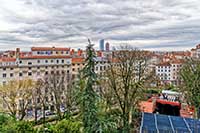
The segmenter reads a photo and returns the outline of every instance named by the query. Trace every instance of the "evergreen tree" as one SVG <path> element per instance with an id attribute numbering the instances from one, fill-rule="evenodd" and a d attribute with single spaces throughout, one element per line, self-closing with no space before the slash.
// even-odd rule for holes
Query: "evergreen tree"
<path id="1" fill-rule="evenodd" d="M 96 132 L 97 128 L 98 129 L 97 106 L 97 100 L 98 98 L 96 93 L 94 89 L 97 79 L 97 75 L 94 70 L 95 66 L 95 62 L 94 60 L 95 56 L 95 52 L 91 43 L 89 39 L 88 41 L 89 43 L 87 47 L 87 51 L 86 64 L 82 71 L 81 70 L 82 76 L 82 80 L 84 80 L 85 84 L 83 89 L 82 92 L 81 98 L 82 110 L 83 124 L 84 128 L 84 132 L 89 133 Z"/>

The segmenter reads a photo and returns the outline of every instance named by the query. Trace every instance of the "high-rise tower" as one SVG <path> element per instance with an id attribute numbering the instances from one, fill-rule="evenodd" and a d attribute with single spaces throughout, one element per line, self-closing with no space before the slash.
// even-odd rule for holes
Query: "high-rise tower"
<path id="1" fill-rule="evenodd" d="M 101 51 L 104 51 L 104 39 L 101 39 L 99 43 L 99 47 Z"/>

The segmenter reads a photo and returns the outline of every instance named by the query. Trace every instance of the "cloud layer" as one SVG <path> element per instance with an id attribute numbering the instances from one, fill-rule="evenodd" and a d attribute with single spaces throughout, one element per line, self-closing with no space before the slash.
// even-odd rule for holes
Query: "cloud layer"
<path id="1" fill-rule="evenodd" d="M 72 0 L 1 0 L 0 11 L 0 50 L 2 50 L 20 47 L 27 50 L 32 46 L 54 46 L 77 47 L 75 48 L 84 47 L 87 43 L 87 38 L 91 38 L 98 48 L 98 42 L 100 39 L 104 39 L 109 42 L 114 46 L 122 44 L 129 44 L 143 49 L 160 50 L 179 50 L 188 49 L 200 42 L 200 14 L 199 16 L 200 8 L 200 0 L 140 0 Z"/>

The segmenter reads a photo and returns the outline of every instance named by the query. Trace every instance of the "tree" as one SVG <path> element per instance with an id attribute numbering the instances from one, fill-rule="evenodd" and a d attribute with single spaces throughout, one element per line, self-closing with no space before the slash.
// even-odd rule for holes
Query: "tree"
<path id="1" fill-rule="evenodd" d="M 81 109 L 82 117 L 83 122 L 84 132 L 91 133 L 96 132 L 98 128 L 98 124 L 97 111 L 98 113 L 97 101 L 98 97 L 94 89 L 97 79 L 97 75 L 94 70 L 95 66 L 95 60 L 94 62 L 95 52 L 93 46 L 90 41 L 89 39 L 89 44 L 87 47 L 87 51 L 86 64 L 83 69 L 80 73 L 80 78 L 79 82 L 80 98 Z"/>
<path id="2" fill-rule="evenodd" d="M 60 121 L 55 125 L 54 132 L 57 133 L 81 133 L 81 131 L 82 123 L 79 121 L 75 121 L 68 119 L 70 120 L 65 120 L 65 119 Z"/>
<path id="3" fill-rule="evenodd" d="M 24 116 L 25 117 L 28 106 L 29 100 L 31 96 L 32 90 L 34 87 L 34 82 L 32 80 L 28 79 L 24 80 L 15 80 L 11 81 L 7 84 L 3 86 L 1 86 L 0 92 L 4 103 L 6 106 L 6 110 L 7 108 L 9 113 L 13 118 L 17 118 L 17 114 L 18 115 L 20 120 L 23 120 Z"/>
<path id="4" fill-rule="evenodd" d="M 185 95 L 187 100 L 194 106 L 195 106 L 196 117 L 200 118 L 200 113 L 198 116 L 197 114 L 200 110 L 200 78 L 200 60 L 194 59 L 188 59 L 183 66 L 180 72 L 180 76 L 181 76 L 183 82 L 182 83 L 183 86 L 180 88 L 181 90 Z"/>
<path id="5" fill-rule="evenodd" d="M 44 80 L 45 84 L 45 89 L 46 87 L 49 91 L 49 95 L 53 97 L 54 99 L 53 103 L 54 103 L 57 114 L 61 120 L 63 117 L 62 113 L 63 114 L 65 113 L 61 112 L 61 108 L 64 111 L 70 111 L 71 108 L 73 103 L 72 96 L 72 94 L 71 89 L 72 89 L 70 85 L 71 85 L 72 80 L 68 80 L 67 77 L 66 73 L 63 70 L 62 72 L 58 71 L 47 76 Z"/>
<path id="6" fill-rule="evenodd" d="M 137 109 L 137 106 L 139 101 L 142 97 L 143 90 L 144 88 L 144 84 L 147 79 L 149 79 L 150 73 L 151 73 L 147 66 L 148 57 L 146 52 L 135 49 L 130 46 L 124 46 L 126 47 L 121 46 L 120 49 L 113 54 L 113 58 L 109 60 L 109 67 L 106 73 L 107 79 L 106 77 L 105 84 L 107 81 L 107 86 L 105 90 L 111 89 L 112 90 L 110 91 L 114 93 L 112 99 L 115 100 L 113 107 L 121 109 L 120 110 L 120 116 L 122 120 L 122 130 L 124 133 L 126 132 L 130 132 L 130 124 L 132 121 L 132 112 Z"/>

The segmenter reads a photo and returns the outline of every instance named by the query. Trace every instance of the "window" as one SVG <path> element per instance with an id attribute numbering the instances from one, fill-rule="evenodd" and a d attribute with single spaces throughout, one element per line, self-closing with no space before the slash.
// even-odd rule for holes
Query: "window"
<path id="1" fill-rule="evenodd" d="M 54 66 L 50 67 L 53 69 L 54 69 Z"/>
<path id="2" fill-rule="evenodd" d="M 75 68 L 73 68 L 72 71 L 75 71 Z"/>
<path id="3" fill-rule="evenodd" d="M 62 60 L 62 63 L 64 63 L 64 60 Z"/>
<path id="4" fill-rule="evenodd" d="M 22 64 L 22 61 L 20 59 L 19 63 Z"/>
<path id="5" fill-rule="evenodd" d="M 45 75 L 48 75 L 48 71 L 47 72 L 46 70 Z"/>
<path id="6" fill-rule="evenodd" d="M 57 60 L 57 63 L 59 63 L 59 60 Z"/>
<path id="7" fill-rule="evenodd" d="M 62 70 L 62 74 L 65 74 L 65 71 Z"/>
<path id="8" fill-rule="evenodd" d="M 61 73 L 58 71 L 56 71 L 57 75 L 59 75 Z"/>
<path id="9" fill-rule="evenodd" d="M 32 65 L 32 62 L 28 62 L 28 65 Z"/>
<path id="10" fill-rule="evenodd" d="M 32 76 L 32 73 L 30 72 L 28 72 L 28 76 Z"/>
<path id="11" fill-rule="evenodd" d="M 10 73 L 10 77 L 13 77 L 13 73 Z"/>
<path id="12" fill-rule="evenodd" d="M 4 72 L 6 69 L 7 68 L 3 68 Z"/>
<path id="13" fill-rule="evenodd" d="M 48 63 L 48 60 L 45 60 L 45 63 Z"/>
<path id="14" fill-rule="evenodd" d="M 22 77 L 24 75 L 21 73 L 19 73 L 19 76 Z"/>
<path id="15" fill-rule="evenodd" d="M 102 70 L 102 66 L 100 66 L 100 70 Z"/>
<path id="16" fill-rule="evenodd" d="M 10 68 L 10 70 L 13 70 L 13 68 Z"/>
<path id="17" fill-rule="evenodd" d="M 3 81 L 2 84 L 5 85 L 6 85 L 6 81 Z"/>
<path id="18" fill-rule="evenodd" d="M 3 77 L 4 78 L 6 78 L 6 74 L 4 72 Z"/>
<path id="19" fill-rule="evenodd" d="M 61 51 L 61 54 L 63 54 L 63 51 Z"/>
<path id="20" fill-rule="evenodd" d="M 40 63 L 40 60 L 37 60 L 37 63 Z"/>
<path id="21" fill-rule="evenodd" d="M 51 60 L 51 63 L 55 62 L 53 61 L 55 60 Z"/>
<path id="22" fill-rule="evenodd" d="M 33 68 L 29 67 L 29 71 L 30 70 Z"/>
<path id="23" fill-rule="evenodd" d="M 40 67 L 37 67 L 37 69 L 40 69 Z"/>
<path id="24" fill-rule="evenodd" d="M 48 69 L 48 66 L 45 66 L 46 69 Z"/>
<path id="25" fill-rule="evenodd" d="M 69 73 L 69 70 L 67 70 L 67 73 Z"/>
<path id="26" fill-rule="evenodd" d="M 39 50 L 37 53 L 38 54 L 40 54 Z"/>

